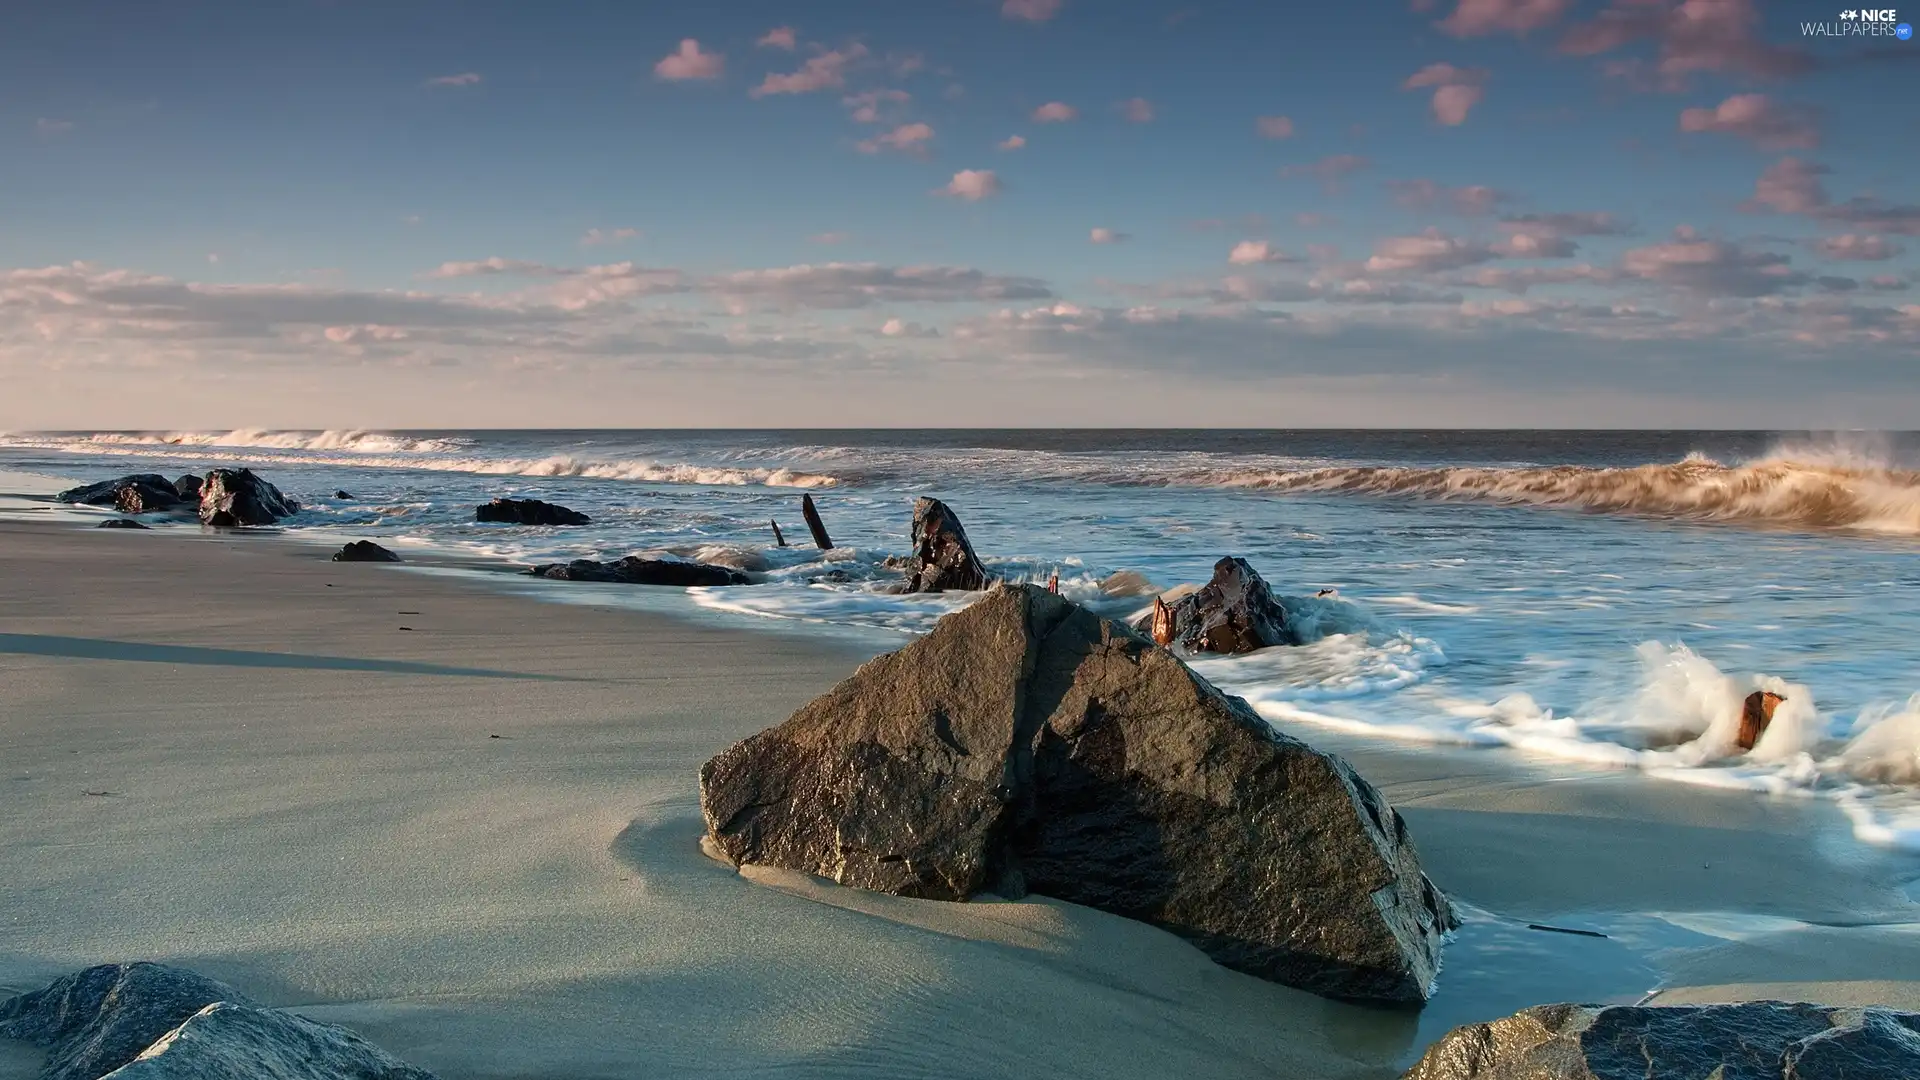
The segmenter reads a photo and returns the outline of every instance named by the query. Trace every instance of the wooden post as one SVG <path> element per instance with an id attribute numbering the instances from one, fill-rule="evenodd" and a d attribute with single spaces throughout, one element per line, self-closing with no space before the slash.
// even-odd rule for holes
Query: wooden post
<path id="1" fill-rule="evenodd" d="M 831 549 L 834 545 L 824 525 L 813 500 L 809 494 L 803 496 L 803 515 L 817 547 L 823 550 Z"/>
<path id="2" fill-rule="evenodd" d="M 1164 647 L 1170 645 L 1174 638 L 1174 621 L 1171 609 L 1165 604 L 1162 598 L 1156 596 L 1154 602 L 1151 635 L 1155 643 Z"/>
<path id="3" fill-rule="evenodd" d="M 785 540 L 777 520 L 771 520 L 770 524 L 776 540 L 777 547 L 784 548 L 790 547 Z"/>
<path id="4" fill-rule="evenodd" d="M 1741 724 L 1737 738 L 1738 746 L 1743 750 L 1752 750 L 1771 722 L 1777 705 L 1786 699 L 1781 695 L 1766 691 L 1755 691 L 1746 698 L 1743 704 Z"/>

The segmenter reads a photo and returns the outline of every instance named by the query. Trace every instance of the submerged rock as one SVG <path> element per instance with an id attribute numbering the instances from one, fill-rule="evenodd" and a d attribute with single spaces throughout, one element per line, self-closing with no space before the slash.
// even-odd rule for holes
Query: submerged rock
<path id="1" fill-rule="evenodd" d="M 177 495 L 183 500 L 198 503 L 203 482 L 202 477 L 192 474 L 185 474 L 173 481 L 173 487 Z"/>
<path id="2" fill-rule="evenodd" d="M 1162 633 L 1171 632 L 1170 644 L 1194 653 L 1239 654 L 1277 645 L 1297 643 L 1289 630 L 1287 612 L 1273 597 L 1269 586 L 1243 558 L 1229 557 L 1217 561 L 1210 583 L 1164 607 Z M 1155 616 L 1151 614 L 1135 623 L 1135 629 L 1153 635 Z"/>
<path id="3" fill-rule="evenodd" d="M 570 526 L 591 524 L 588 515 L 558 505 L 536 500 L 518 500 L 506 498 L 496 498 L 489 503 L 476 508 L 476 521 L 529 525 Z"/>
<path id="4" fill-rule="evenodd" d="M 0 1002 L 0 1037 L 26 1041 L 49 1051 L 40 1080 L 98 1080 L 136 1058 L 147 1048 L 209 1004 L 222 1001 L 248 1003 L 234 988 L 181 969 L 146 963 L 100 965 L 60 979 L 44 989 Z"/>
<path id="5" fill-rule="evenodd" d="M 568 563 L 537 566 L 527 572 L 532 575 L 557 580 L 672 586 L 679 587 L 747 585 L 751 581 L 745 573 L 726 567 L 709 564 L 628 556 L 611 564 L 589 560 L 575 560 Z"/>
<path id="6" fill-rule="evenodd" d="M 344 490 L 336 490 L 333 497 L 337 500 L 344 500 L 351 501 L 356 497 Z"/>
<path id="7" fill-rule="evenodd" d="M 212 469 L 203 479 L 200 490 L 199 517 L 203 524 L 218 527 L 270 525 L 299 511 L 299 504 L 272 484 L 260 478 L 249 469 Z"/>
<path id="8" fill-rule="evenodd" d="M 1786 699 L 1783 695 L 1770 691 L 1756 690 L 1744 699 L 1740 726 L 1736 738 L 1737 745 L 1742 750 L 1752 750 L 1770 725 L 1778 705 Z"/>
<path id="9" fill-rule="evenodd" d="M 986 588 L 991 580 L 975 554 L 956 515 L 941 500 L 925 497 L 916 499 L 912 524 L 912 538 L 915 550 L 911 573 L 905 593 L 930 593 L 950 591 L 974 591 Z"/>
<path id="10" fill-rule="evenodd" d="M 124 518 L 112 518 L 99 523 L 95 528 L 106 529 L 119 529 L 148 530 L 148 526 L 140 522 Z"/>
<path id="11" fill-rule="evenodd" d="M 331 557 L 332 562 L 381 562 L 396 563 L 402 561 L 397 554 L 373 542 L 361 540 L 349 542 Z"/>
<path id="12" fill-rule="evenodd" d="M 1920 1076 L 1920 1015 L 1879 1008 L 1863 1009 L 1765 1001 L 1723 1005 L 1662 1007 L 1555 1005 L 1533 1007 L 1494 1022 L 1460 1026 L 1431 1046 L 1404 1080 L 1889 1080 Z"/>
<path id="13" fill-rule="evenodd" d="M 109 506 L 122 513 L 134 514 L 175 509 L 183 501 L 170 481 L 157 474 L 136 474 L 66 490 L 54 496 L 57 501 L 71 504 Z"/>
<path id="14" fill-rule="evenodd" d="M 433 1080 L 432 1075 L 398 1061 L 344 1029 L 256 1006 L 231 987 L 184 970 L 148 963 L 102 965 L 62 978 L 45 989 L 0 1002 L 0 1037 L 25 1040 L 48 1050 L 40 1080 Z"/>
<path id="15" fill-rule="evenodd" d="M 1225 966 L 1328 996 L 1398 1002 L 1424 1001 L 1437 968 L 1442 934 L 1456 923 L 1447 900 L 1425 877 L 1401 816 L 1342 760 L 1272 730 L 1240 699 L 1223 694 L 1172 655 L 1117 624 L 1033 585 L 1001 586 L 898 652 L 877 658 L 781 724 L 735 745 L 702 767 L 702 809 L 712 846 L 733 863 L 778 865 L 884 893 L 952 901 L 989 890 L 1016 897 L 1030 891 L 1148 922 L 1182 935 Z"/>

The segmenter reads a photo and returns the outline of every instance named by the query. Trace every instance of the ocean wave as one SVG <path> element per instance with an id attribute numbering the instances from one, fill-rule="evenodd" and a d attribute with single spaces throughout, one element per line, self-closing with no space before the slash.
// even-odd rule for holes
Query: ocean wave
<path id="1" fill-rule="evenodd" d="M 1600 512 L 1822 529 L 1848 529 L 1920 536 L 1920 472 L 1855 460 L 1824 460 L 1810 454 L 1727 465 L 1696 454 L 1674 463 L 1622 467 L 1338 466 L 1286 471 L 1258 470 L 1226 471 L 1204 478 L 1211 486 L 1295 492 L 1340 492 L 1566 508 Z"/>
<path id="2" fill-rule="evenodd" d="M 78 436 L 8 435 L 0 439 L 0 447 L 38 449 L 80 455 L 123 457 L 159 457 L 248 464 L 318 465 L 376 469 L 385 468 L 495 476 L 566 477 L 714 486 L 758 486 L 809 489 L 836 486 L 838 477 L 780 467 L 748 468 L 646 459 L 598 459 L 559 454 L 537 457 L 489 457 L 472 452 L 470 439 L 417 438 L 366 431 L 286 432 L 241 430 L 227 433 L 98 433 Z"/>

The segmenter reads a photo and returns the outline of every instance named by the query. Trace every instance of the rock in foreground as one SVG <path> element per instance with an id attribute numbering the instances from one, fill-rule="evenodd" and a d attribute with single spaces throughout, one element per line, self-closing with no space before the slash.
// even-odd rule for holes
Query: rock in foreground
<path id="1" fill-rule="evenodd" d="M 562 506 L 537 500 L 519 500 L 497 497 L 489 503 L 476 508 L 475 521 L 528 525 L 567 526 L 587 525 L 591 523 L 589 516 Z"/>
<path id="2" fill-rule="evenodd" d="M 112 507 L 120 513 L 135 514 L 176 509 L 183 501 L 170 481 L 157 474 L 135 474 L 111 480 L 66 490 L 55 495 L 56 500 L 64 503 Z"/>
<path id="3" fill-rule="evenodd" d="M 1404 1080 L 1896 1080 L 1920 1076 L 1920 1014 L 1780 1002 L 1750 1002 L 1741 1004 L 1669 1007 L 1552 1005 L 1530 1008 L 1500 1020 L 1457 1028 L 1431 1047 Z"/>
<path id="4" fill-rule="evenodd" d="M 744 585 L 751 583 L 747 575 L 731 568 L 709 564 L 630 556 L 611 563 L 582 560 L 533 567 L 527 572 L 534 576 L 561 580 L 683 587 Z"/>
<path id="5" fill-rule="evenodd" d="M 780 725 L 737 744 L 702 767 L 702 808 L 713 847 L 736 864 L 768 864 L 826 876 L 843 884 L 914 897 L 960 901 L 987 889 L 1014 897 L 1030 891 L 1146 921 L 1182 935 L 1225 966 L 1329 996 L 1395 1002 L 1422 1002 L 1433 983 L 1443 933 L 1455 923 L 1449 904 L 1423 874 L 1402 817 L 1343 761 L 1272 730 L 1242 700 L 1222 694 L 1164 649 L 1041 588 L 1023 585 L 996 589 L 899 652 L 877 658 Z"/>
<path id="6" fill-rule="evenodd" d="M 173 481 L 173 487 L 177 495 L 183 500 L 198 503 L 204 478 L 193 474 L 185 474 Z"/>
<path id="7" fill-rule="evenodd" d="M 209 526 L 226 527 L 271 525 L 282 518 L 291 516 L 299 510 L 298 502 L 286 496 L 274 485 L 260 478 L 249 469 L 211 469 L 203 478 L 200 488 L 199 516 L 202 523 Z"/>
<path id="8" fill-rule="evenodd" d="M 390 550 L 370 541 L 351 541 L 331 557 L 332 562 L 379 562 L 396 563 L 401 561 L 398 555 Z"/>
<path id="9" fill-rule="evenodd" d="M 0 1002 L 0 1038 L 22 1039 L 49 1050 L 41 1080 L 308 1080 L 433 1080 L 430 1074 L 403 1064 L 344 1029 L 257 1007 L 229 986 L 180 969 L 147 963 L 97 966 L 59 980 L 43 990 Z"/>
<path id="10" fill-rule="evenodd" d="M 941 500 L 923 497 L 916 500 L 912 524 L 912 537 L 915 551 L 913 566 L 906 593 L 930 593 L 950 591 L 975 591 L 986 588 L 991 579 L 979 561 L 956 515 Z"/>
<path id="11" fill-rule="evenodd" d="M 1289 630 L 1286 610 L 1273 598 L 1269 585 L 1243 558 L 1229 557 L 1217 561 L 1209 584 L 1171 604 L 1168 610 L 1172 620 L 1171 644 L 1192 653 L 1239 654 L 1277 645 L 1297 643 Z M 1151 632 L 1151 615 L 1134 626 L 1142 632 Z"/>
<path id="12" fill-rule="evenodd" d="M 99 523 L 95 528 L 106 529 L 139 530 L 148 530 L 148 526 L 135 520 L 124 518 L 110 518 Z"/>

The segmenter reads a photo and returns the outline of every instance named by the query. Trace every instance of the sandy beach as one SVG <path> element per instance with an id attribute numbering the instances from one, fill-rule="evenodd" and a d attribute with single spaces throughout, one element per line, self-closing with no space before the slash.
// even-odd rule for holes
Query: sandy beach
<path id="1" fill-rule="evenodd" d="M 266 1003 L 346 1026 L 445 1079 L 723 1076 L 1391 1078 L 1446 1028 L 1545 1001 L 1779 997 L 1920 1007 L 1920 864 L 1854 843 L 1832 805 L 1648 783 L 1630 774 L 1536 775 L 1513 755 L 1381 747 L 1304 728 L 1294 733 L 1346 756 L 1404 812 L 1430 875 L 1468 914 L 1423 1013 L 1344 1006 L 1222 969 L 1182 941 L 1142 924 L 1044 899 L 947 905 L 861 893 L 785 872 L 731 870 L 700 854 L 697 767 L 733 741 L 779 721 L 867 658 L 844 640 L 738 631 L 611 607 L 545 603 L 402 567 L 329 564 L 324 550 L 267 535 L 173 535 L 0 522 L 0 917 L 0 991 L 26 990 L 92 962 L 166 960 L 232 982 Z M 18 1046 L 0 1049 L 0 1078 L 31 1076 L 36 1058 Z M 1606 939 L 1528 929 L 1530 923 L 1607 933 Z"/>

